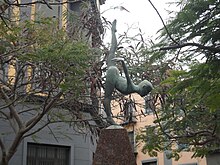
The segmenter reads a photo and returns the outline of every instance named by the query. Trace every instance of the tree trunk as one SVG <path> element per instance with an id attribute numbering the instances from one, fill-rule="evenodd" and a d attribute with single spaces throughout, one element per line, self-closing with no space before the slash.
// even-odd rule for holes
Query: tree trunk
<path id="1" fill-rule="evenodd" d="M 7 156 L 3 156 L 2 161 L 1 159 L 0 165 L 8 165 L 8 161 L 6 157 Z"/>

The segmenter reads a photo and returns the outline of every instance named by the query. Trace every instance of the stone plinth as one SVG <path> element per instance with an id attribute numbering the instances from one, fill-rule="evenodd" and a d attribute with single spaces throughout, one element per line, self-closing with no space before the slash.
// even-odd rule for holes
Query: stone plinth
<path id="1" fill-rule="evenodd" d="M 132 150 L 127 131 L 123 127 L 117 126 L 111 126 L 106 129 L 103 129 L 101 132 L 98 143 L 96 151 L 94 158 L 93 165 L 136 165 L 136 162 L 134 154 Z"/>

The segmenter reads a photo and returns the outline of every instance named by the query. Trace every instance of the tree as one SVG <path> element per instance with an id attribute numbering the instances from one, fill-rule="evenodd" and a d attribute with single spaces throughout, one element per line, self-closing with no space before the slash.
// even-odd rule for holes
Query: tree
<path id="1" fill-rule="evenodd" d="M 158 39 L 158 43 L 153 45 L 148 51 L 151 51 L 151 61 L 158 64 L 162 63 L 167 65 L 166 70 L 161 72 L 160 83 L 156 88 L 153 95 L 155 105 L 153 109 L 157 118 L 152 126 L 146 128 L 146 132 L 139 135 L 139 140 L 144 141 L 145 145 L 143 151 L 155 156 L 158 151 L 163 151 L 168 150 L 168 156 L 178 159 L 179 157 L 178 153 L 185 150 L 194 152 L 193 157 L 201 157 L 215 151 L 219 150 L 220 146 L 220 125 L 219 121 L 220 117 L 220 79 L 220 31 L 219 26 L 220 2 L 215 0 L 201 0 L 197 1 L 191 0 L 182 0 L 171 4 L 181 9 L 177 12 L 170 12 L 175 15 L 168 22 L 160 32 L 161 36 Z"/>
<path id="2" fill-rule="evenodd" d="M 36 20 L 16 22 L 6 19 L 2 19 L 0 23 L 0 40 L 1 44 L 0 49 L 0 64 L 1 68 L 0 73 L 0 120 L 12 130 L 13 140 L 9 146 L 3 143 L 2 139 L 6 134 L 1 131 L 0 142 L 1 164 L 6 165 L 14 154 L 21 141 L 25 138 L 33 135 L 52 123 L 59 122 L 67 122 L 73 125 L 79 123 L 89 126 L 88 120 L 83 119 L 81 114 L 82 109 L 89 108 L 93 115 L 97 115 L 97 107 L 87 104 L 88 98 L 84 97 L 88 92 L 90 88 L 90 73 L 93 69 L 91 60 L 100 55 L 95 53 L 89 43 L 82 39 L 76 40 L 73 35 L 69 36 L 64 29 L 59 27 L 56 21 L 51 18 L 39 18 Z M 53 110 L 57 106 L 61 107 L 62 110 Z M 91 120 L 97 120 L 101 118 L 98 117 Z M 86 22 L 89 27 L 89 23 Z M 76 27 L 79 29 L 82 27 Z"/>

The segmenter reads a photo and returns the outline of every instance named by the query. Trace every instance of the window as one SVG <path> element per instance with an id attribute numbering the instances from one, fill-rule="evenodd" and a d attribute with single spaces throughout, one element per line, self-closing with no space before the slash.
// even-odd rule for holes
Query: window
<path id="1" fill-rule="evenodd" d="M 20 94 L 24 93 L 23 94 L 27 93 L 26 92 L 27 84 L 28 77 L 27 66 L 26 66 L 27 64 L 18 60 L 17 59 L 14 63 L 15 75 L 12 76 L 15 76 L 15 82 L 13 83 L 17 83 L 16 86 L 16 90 L 19 91 Z"/>
<path id="2" fill-rule="evenodd" d="M 80 1 L 70 1 L 69 6 L 69 10 L 73 12 L 80 13 L 81 8 L 82 4 L 82 2 Z"/>
<path id="3" fill-rule="evenodd" d="M 178 150 L 187 151 L 189 150 L 189 144 L 185 144 L 179 143 L 177 146 Z"/>
<path id="4" fill-rule="evenodd" d="M 136 121 L 135 116 L 135 111 L 136 109 L 134 101 L 131 99 L 127 99 L 124 103 L 123 111 L 124 119 L 125 123 L 135 122 Z"/>
<path id="5" fill-rule="evenodd" d="M 151 161 L 150 159 L 149 161 L 143 162 L 142 161 L 142 165 L 157 165 L 157 160 L 153 160 Z"/>
<path id="6" fill-rule="evenodd" d="M 32 143 L 28 143 L 27 146 L 27 165 L 69 165 L 69 159 L 70 151 L 70 147 L 65 146 L 49 145 L 40 144 Z"/>
<path id="7" fill-rule="evenodd" d="M 0 82 L 6 83 L 8 79 L 8 74 L 7 76 L 8 72 L 8 64 L 2 60 L 0 62 Z"/>
<path id="8" fill-rule="evenodd" d="M 129 131 L 131 132 L 128 132 L 129 141 L 130 141 L 133 153 L 135 150 L 135 140 L 134 131 Z"/>
<path id="9" fill-rule="evenodd" d="M 48 64 L 44 63 L 38 63 L 38 65 L 39 66 L 30 68 L 30 76 L 31 74 L 29 81 L 30 81 L 31 91 L 33 93 L 38 94 L 38 93 L 46 95 L 50 92 L 56 94 L 60 91 L 60 89 L 58 85 L 62 79 L 61 72 L 53 72 Z M 45 66 L 45 65 L 48 65 L 46 69 Z"/>
<path id="10" fill-rule="evenodd" d="M 35 19 L 39 20 L 38 19 L 42 17 L 49 18 L 53 18 L 53 19 L 58 21 L 59 27 L 63 26 L 62 25 L 62 13 L 64 10 L 61 4 L 58 3 L 62 3 L 62 0 L 43 0 L 46 2 L 51 4 L 50 7 L 53 9 L 47 8 L 49 7 L 45 4 L 37 3 L 36 6 L 36 14 L 37 14 L 35 18 Z M 52 4 L 56 4 L 57 5 L 54 5 Z"/>
<path id="11" fill-rule="evenodd" d="M 19 8 L 20 10 L 20 21 L 30 20 L 31 18 L 31 5 L 25 5 Z M 21 0 L 21 3 L 25 3 L 23 4 L 28 3 L 31 1 L 29 0 Z"/>
<path id="12" fill-rule="evenodd" d="M 144 98 L 145 100 L 145 114 L 149 114 L 148 115 L 153 113 L 152 106 L 151 105 L 151 101 L 152 99 L 150 94 L 149 94 Z"/>
<path id="13" fill-rule="evenodd" d="M 196 163 L 185 163 L 183 164 L 178 164 L 181 165 L 199 165 Z"/>
<path id="14" fill-rule="evenodd" d="M 47 5 L 45 4 L 38 3 L 37 5 L 36 3 L 36 13 L 39 14 L 40 14 L 40 16 L 55 18 L 61 19 L 60 18 L 62 13 L 61 9 L 61 5 L 51 5 L 49 6 L 53 9 L 49 9 Z M 56 0 L 58 1 L 54 0 L 45 0 L 45 2 L 53 4 L 54 3 L 58 3 L 62 1 Z"/>
<path id="15" fill-rule="evenodd" d="M 33 83 L 31 83 L 32 89 L 33 91 L 38 92 L 42 92 L 46 93 L 50 88 L 52 84 L 52 82 L 51 84 L 49 78 L 51 74 L 52 73 L 47 70 L 44 70 L 43 67 L 44 67 L 43 64 L 38 64 L 38 66 L 36 67 L 32 67 L 31 70 L 32 73 L 31 73 L 33 81 Z"/>
<path id="16" fill-rule="evenodd" d="M 83 2 L 81 1 L 70 1 L 70 3 L 68 3 L 68 7 L 67 22 L 67 29 L 66 27 L 68 35 L 71 36 L 71 37 L 76 35 L 78 36 L 80 35 L 75 33 L 80 33 L 82 32 L 82 31 L 80 32 L 78 31 L 81 29 L 78 29 L 82 22 L 81 23 L 82 19 L 81 21 L 82 18 L 80 18 L 82 11 L 81 9 L 82 5 Z M 86 35 L 86 32 L 84 28 L 82 34 L 85 33 Z"/>

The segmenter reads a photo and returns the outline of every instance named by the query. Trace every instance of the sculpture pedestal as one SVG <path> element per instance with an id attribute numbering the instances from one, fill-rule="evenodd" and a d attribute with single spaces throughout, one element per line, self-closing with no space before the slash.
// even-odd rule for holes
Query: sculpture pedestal
<path id="1" fill-rule="evenodd" d="M 102 129 L 99 139 L 95 155 L 94 156 L 93 165 L 136 165 L 136 162 L 134 154 L 132 150 L 127 131 L 122 127 L 113 125 L 103 130 Z"/>

